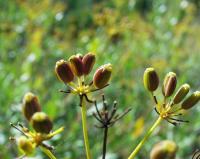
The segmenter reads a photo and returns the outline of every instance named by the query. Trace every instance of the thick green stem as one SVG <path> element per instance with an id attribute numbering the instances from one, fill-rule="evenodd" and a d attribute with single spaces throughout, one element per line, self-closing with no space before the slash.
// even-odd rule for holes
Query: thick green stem
<path id="1" fill-rule="evenodd" d="M 130 159 L 134 159 L 134 158 L 142 147 L 147 140 L 150 136 L 154 130 L 160 123 L 162 121 L 162 117 L 159 116 L 159 117 L 153 125 L 149 130 L 144 137 L 133 151 L 129 157 L 127 158 Z"/>
<path id="2" fill-rule="evenodd" d="M 86 115 L 87 111 L 86 110 L 85 100 L 83 97 L 81 104 L 81 108 L 82 122 L 83 131 L 84 139 L 86 153 L 87 159 L 91 159 L 91 156 L 89 142 L 88 137 L 87 126 L 87 122 Z"/>
<path id="3" fill-rule="evenodd" d="M 44 147 L 40 146 L 41 150 L 51 159 L 56 159 L 56 158 L 51 151 Z"/>

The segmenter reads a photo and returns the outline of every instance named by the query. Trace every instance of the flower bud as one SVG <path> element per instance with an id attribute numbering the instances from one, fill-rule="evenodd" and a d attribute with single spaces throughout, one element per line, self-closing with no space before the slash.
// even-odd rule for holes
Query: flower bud
<path id="1" fill-rule="evenodd" d="M 168 97 L 172 95 L 175 90 L 177 82 L 176 75 L 175 73 L 171 72 L 169 72 L 165 77 L 163 85 L 163 93 L 165 97 Z"/>
<path id="2" fill-rule="evenodd" d="M 109 64 L 106 64 L 97 69 L 94 75 L 93 79 L 94 85 L 95 87 L 101 89 L 99 88 L 103 88 L 106 84 L 108 84 L 109 81 L 111 76 L 112 70 L 112 66 L 109 62 Z"/>
<path id="3" fill-rule="evenodd" d="M 173 103 L 176 104 L 180 103 L 185 97 L 188 93 L 190 89 L 190 86 L 187 84 L 183 84 L 185 85 L 182 85 L 176 93 L 173 100 Z"/>
<path id="4" fill-rule="evenodd" d="M 152 92 L 156 90 L 158 88 L 159 82 L 159 78 L 154 68 L 147 68 L 144 73 L 143 78 L 144 85 L 146 89 Z"/>
<path id="5" fill-rule="evenodd" d="M 153 148 L 150 153 L 150 159 L 175 159 L 176 153 L 178 148 L 177 147 L 176 143 L 172 141 L 166 140 L 164 141 L 162 141 L 156 144 Z"/>
<path id="6" fill-rule="evenodd" d="M 95 59 L 96 61 L 95 56 L 95 55 L 91 53 L 89 53 L 85 55 L 82 60 L 84 67 L 84 74 L 87 75 L 90 73 L 95 63 Z"/>
<path id="7" fill-rule="evenodd" d="M 200 99 L 200 91 L 197 91 L 193 93 L 187 98 L 183 101 L 182 105 L 181 105 L 183 109 L 188 109 L 192 108 L 195 104 L 197 104 Z"/>
<path id="8" fill-rule="evenodd" d="M 48 134 L 52 129 L 53 128 L 53 124 L 52 122 L 47 115 L 43 112 L 38 112 L 34 114 L 32 118 L 32 125 L 35 131 L 37 132 L 44 133 Z"/>
<path id="9" fill-rule="evenodd" d="M 22 111 L 23 111 L 24 115 L 28 121 L 29 120 L 30 120 L 34 113 L 42 111 L 41 110 L 41 109 L 38 98 L 33 93 L 29 92 L 30 93 L 26 93 L 23 99 Z"/>
<path id="10" fill-rule="evenodd" d="M 60 80 L 64 82 L 64 83 L 68 83 L 72 81 L 73 81 L 74 77 L 74 75 L 71 68 L 69 63 L 67 61 L 63 60 L 60 60 L 56 62 L 55 70 L 56 74 L 59 79 Z"/>
<path id="11" fill-rule="evenodd" d="M 84 71 L 83 62 L 82 61 L 82 57 L 79 53 L 78 55 L 74 55 L 69 58 L 70 63 L 72 70 L 75 75 L 79 77 L 83 75 Z"/>
<path id="12" fill-rule="evenodd" d="M 20 150 L 24 153 L 26 154 L 24 155 L 29 155 L 33 153 L 35 147 L 31 140 L 23 136 L 21 136 L 18 140 L 18 145 Z"/>

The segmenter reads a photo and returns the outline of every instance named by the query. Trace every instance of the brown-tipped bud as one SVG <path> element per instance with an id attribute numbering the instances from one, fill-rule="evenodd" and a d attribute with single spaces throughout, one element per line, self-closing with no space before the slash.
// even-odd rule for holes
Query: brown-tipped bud
<path id="1" fill-rule="evenodd" d="M 176 93 L 173 100 L 173 103 L 176 104 L 180 103 L 185 97 L 188 93 L 190 89 L 190 86 L 187 84 L 183 84 L 185 85 L 182 85 Z"/>
<path id="2" fill-rule="evenodd" d="M 165 77 L 163 85 L 163 95 L 166 97 L 168 97 L 172 95 L 175 90 L 177 82 L 176 74 L 172 72 L 169 72 Z"/>
<path id="3" fill-rule="evenodd" d="M 154 68 L 147 68 L 144 73 L 143 78 L 144 85 L 146 89 L 152 92 L 156 90 L 158 88 L 159 82 L 159 78 Z"/>
<path id="4" fill-rule="evenodd" d="M 99 88 L 103 88 L 106 84 L 107 85 L 110 79 L 112 71 L 112 65 L 110 64 L 106 64 L 97 69 L 95 73 L 93 78 L 93 82 L 95 87 L 101 89 Z"/>
<path id="5" fill-rule="evenodd" d="M 84 67 L 84 74 L 87 75 L 90 73 L 95 63 L 95 59 L 96 61 L 95 56 L 95 55 L 91 53 L 87 53 L 83 58 L 82 60 Z"/>
<path id="6" fill-rule="evenodd" d="M 60 80 L 65 83 L 68 83 L 73 81 L 74 77 L 74 75 L 71 68 L 69 63 L 67 61 L 63 60 L 60 60 L 56 62 L 55 70 L 56 74 L 59 79 Z"/>
<path id="7" fill-rule="evenodd" d="M 175 159 L 176 153 L 178 149 L 176 143 L 172 141 L 166 140 L 164 141 L 162 141 L 156 144 L 151 151 L 150 155 L 150 159 Z"/>
<path id="8" fill-rule="evenodd" d="M 185 99 L 181 105 L 183 109 L 188 109 L 192 108 L 195 104 L 197 104 L 200 99 L 200 91 L 195 91 L 197 92 L 192 93 L 189 97 Z"/>
<path id="9" fill-rule="evenodd" d="M 33 93 L 29 92 L 30 93 L 26 93 L 23 99 L 22 111 L 23 111 L 24 115 L 28 121 L 29 120 L 30 120 L 34 113 L 42 111 L 41 110 L 41 109 L 38 98 Z"/>
<path id="10" fill-rule="evenodd" d="M 31 155 L 33 152 L 35 147 L 31 140 L 23 136 L 21 136 L 18 140 L 18 145 L 20 150 L 26 155 Z"/>
<path id="11" fill-rule="evenodd" d="M 69 58 L 70 63 L 72 70 L 75 75 L 79 77 L 83 75 L 84 71 L 84 68 L 82 60 L 82 55 L 81 57 L 78 53 L 78 55 L 74 55 Z"/>
<path id="12" fill-rule="evenodd" d="M 53 123 L 52 122 L 47 115 L 43 112 L 38 112 L 34 114 L 32 118 L 32 125 L 35 131 L 38 132 L 47 134 L 51 131 L 53 127 Z"/>

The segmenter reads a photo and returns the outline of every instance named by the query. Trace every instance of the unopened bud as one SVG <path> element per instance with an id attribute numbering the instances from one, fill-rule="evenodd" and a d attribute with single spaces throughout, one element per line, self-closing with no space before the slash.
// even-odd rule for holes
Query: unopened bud
<path id="1" fill-rule="evenodd" d="M 144 73 L 143 78 L 144 85 L 146 89 L 152 92 L 156 90 L 158 88 L 159 82 L 159 78 L 154 68 L 147 68 Z"/>
<path id="2" fill-rule="evenodd" d="M 176 93 L 173 100 L 173 103 L 176 104 L 180 103 L 185 97 L 188 93 L 190 89 L 190 86 L 187 84 L 183 84 L 185 85 L 182 85 Z"/>
<path id="3" fill-rule="evenodd" d="M 72 70 L 75 75 L 79 77 L 83 75 L 84 71 L 83 63 L 82 60 L 82 56 L 79 54 L 75 55 L 74 55 L 69 58 L 70 63 Z"/>
<path id="4" fill-rule="evenodd" d="M 90 73 L 95 63 L 95 55 L 91 53 L 87 53 L 83 58 L 82 60 L 84 67 L 84 74 L 87 75 Z"/>
<path id="5" fill-rule="evenodd" d="M 32 125 L 35 131 L 38 132 L 47 134 L 52 130 L 53 126 L 52 122 L 47 115 L 43 112 L 38 112 L 34 114 L 32 118 Z"/>
<path id="6" fill-rule="evenodd" d="M 182 105 L 181 105 L 183 109 L 188 109 L 192 108 L 195 104 L 197 104 L 200 99 L 200 91 L 197 91 L 193 93 L 187 98 L 183 101 Z"/>
<path id="7" fill-rule="evenodd" d="M 176 143 L 172 141 L 166 140 L 164 141 L 162 141 L 156 144 L 153 148 L 150 153 L 150 159 L 175 159 L 176 153 L 178 148 L 177 147 Z"/>
<path id="8" fill-rule="evenodd" d="M 168 97 L 172 95 L 175 90 L 177 82 L 176 74 L 172 72 L 169 72 L 165 77 L 163 85 L 163 93 L 165 97 Z"/>
<path id="9" fill-rule="evenodd" d="M 110 64 L 106 64 L 97 69 L 95 73 L 93 78 L 94 86 L 97 88 L 102 88 L 106 85 L 107 85 L 110 79 L 112 71 L 112 65 Z"/>
<path id="10" fill-rule="evenodd" d="M 18 145 L 20 150 L 26 155 L 31 155 L 33 152 L 35 147 L 31 140 L 23 136 L 21 136 L 18 140 Z"/>
<path id="11" fill-rule="evenodd" d="M 56 62 L 55 71 L 57 76 L 62 82 L 67 83 L 72 82 L 74 78 L 74 75 L 71 68 L 69 63 L 67 61 L 63 60 L 60 60 Z"/>
<path id="12" fill-rule="evenodd" d="M 30 120 L 34 113 L 42 111 L 41 110 L 41 109 L 38 98 L 33 93 L 29 92 L 30 93 L 26 93 L 23 99 L 22 111 L 23 111 L 24 115 L 28 121 L 29 120 Z"/>

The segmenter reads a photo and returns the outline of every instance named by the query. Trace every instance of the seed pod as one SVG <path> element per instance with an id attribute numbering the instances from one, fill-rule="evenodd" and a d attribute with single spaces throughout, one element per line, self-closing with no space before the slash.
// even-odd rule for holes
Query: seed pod
<path id="1" fill-rule="evenodd" d="M 33 93 L 29 92 L 30 93 L 26 93 L 23 99 L 22 109 L 23 113 L 27 120 L 30 120 L 34 113 L 42 111 L 41 110 L 41 109 L 38 98 Z"/>
<path id="2" fill-rule="evenodd" d="M 63 60 L 60 60 L 56 62 L 55 71 L 58 78 L 60 80 L 65 83 L 68 83 L 73 81 L 74 77 L 74 75 L 71 68 L 69 63 L 67 61 Z"/>
<path id="3" fill-rule="evenodd" d="M 176 143 L 172 141 L 167 140 L 163 140 L 165 141 L 162 141 L 156 144 L 153 148 L 150 153 L 150 159 L 175 159 L 176 153 L 178 148 L 177 147 Z"/>
<path id="4" fill-rule="evenodd" d="M 169 72 L 165 77 L 163 85 L 163 95 L 166 97 L 168 97 L 172 95 L 175 90 L 177 82 L 176 74 L 172 72 Z"/>
<path id="5" fill-rule="evenodd" d="M 34 114 L 32 118 L 32 125 L 35 131 L 42 133 L 48 134 L 52 129 L 53 128 L 53 124 L 52 122 L 47 115 L 43 112 L 38 112 Z"/>
<path id="6" fill-rule="evenodd" d="M 83 75 L 84 71 L 84 68 L 81 55 L 79 53 L 78 55 L 74 55 L 69 58 L 70 63 L 72 70 L 75 75 L 79 77 Z"/>
<path id="7" fill-rule="evenodd" d="M 31 140 L 23 136 L 21 136 L 18 140 L 18 145 L 20 150 L 26 155 L 31 155 L 33 152 L 35 147 Z"/>
<path id="8" fill-rule="evenodd" d="M 144 85 L 146 89 L 152 92 L 156 90 L 158 88 L 159 82 L 159 78 L 154 68 L 147 68 L 144 73 L 143 78 Z"/>
<path id="9" fill-rule="evenodd" d="M 95 55 L 91 53 L 89 53 L 85 55 L 82 60 L 84 67 L 84 74 L 87 75 L 90 73 L 95 63 L 95 59 L 96 61 L 95 56 Z"/>
<path id="10" fill-rule="evenodd" d="M 192 108 L 195 104 L 197 104 L 200 99 L 200 91 L 195 91 L 197 92 L 192 93 L 189 97 L 185 99 L 181 105 L 183 109 L 188 109 Z"/>
<path id="11" fill-rule="evenodd" d="M 93 78 L 93 82 L 95 87 L 101 89 L 99 88 L 103 88 L 106 84 L 108 84 L 109 81 L 111 76 L 112 70 L 112 65 L 110 64 L 106 64 L 97 69 L 95 73 Z"/>
<path id="12" fill-rule="evenodd" d="M 182 85 L 176 93 L 173 100 L 173 103 L 176 104 L 180 103 L 185 97 L 188 93 L 190 89 L 190 86 L 187 84 L 183 84 L 185 85 Z"/>

